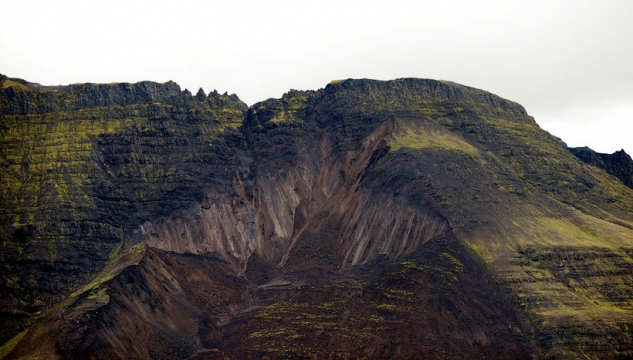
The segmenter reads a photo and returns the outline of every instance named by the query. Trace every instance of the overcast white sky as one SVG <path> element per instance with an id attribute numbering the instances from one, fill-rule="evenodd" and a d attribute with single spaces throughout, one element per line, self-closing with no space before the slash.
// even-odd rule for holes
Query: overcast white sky
<path id="1" fill-rule="evenodd" d="M 271 97 L 279 97 L 289 89 L 319 89 L 334 79 L 357 78 L 389 79 L 413 77 L 449 80 L 486 90 L 522 104 L 541 126 L 572 146 L 586 145 L 600 152 L 612 152 L 623 148 L 633 155 L 633 0 L 564 0 L 482 1 L 462 0 L 406 1 L 402 0 L 378 1 L 231 1 L 160 1 L 112 0 L 108 1 L 0 0 L 0 73 L 47 85 L 63 85 L 79 82 L 99 82 L 174 81 L 194 92 L 201 86 L 207 93 L 215 89 L 235 93 L 249 105 Z"/>

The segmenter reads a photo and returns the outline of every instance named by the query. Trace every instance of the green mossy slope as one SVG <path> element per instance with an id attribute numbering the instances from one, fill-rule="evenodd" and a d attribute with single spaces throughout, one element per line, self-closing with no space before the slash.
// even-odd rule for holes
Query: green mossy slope
<path id="1" fill-rule="evenodd" d="M 171 82 L 163 84 L 151 83 L 98 85 L 86 84 L 57 87 L 28 86 L 18 79 L 5 79 L 0 90 L 0 247 L 0 286 L 4 289 L 0 301 L 0 312 L 10 326 L 2 327 L 1 340 L 39 316 L 41 312 L 90 280 L 106 264 L 109 255 L 131 229 L 146 221 L 176 211 L 183 211 L 204 197 L 203 188 L 227 185 L 241 162 L 241 137 L 239 130 L 246 107 L 236 96 L 211 94 L 202 98 L 194 97 Z M 216 181 L 205 182 L 211 173 Z"/>

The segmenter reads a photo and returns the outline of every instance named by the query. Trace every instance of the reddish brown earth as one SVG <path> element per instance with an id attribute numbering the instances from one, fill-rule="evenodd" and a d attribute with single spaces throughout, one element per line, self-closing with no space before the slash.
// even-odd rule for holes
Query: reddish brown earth
<path id="1" fill-rule="evenodd" d="M 280 274 L 271 281 L 258 286 L 233 273 L 221 260 L 194 255 L 183 255 L 144 247 L 110 265 L 118 268 L 114 277 L 75 294 L 33 326 L 8 358 L 34 355 L 44 358 L 157 358 L 172 359 L 257 358 L 265 356 L 279 358 L 418 358 L 426 356 L 437 358 L 478 358 L 483 354 L 496 358 L 527 358 L 529 345 L 507 294 L 501 293 L 479 264 L 472 262 L 456 244 L 455 239 L 442 237 L 435 240 L 421 252 L 397 262 L 388 262 L 383 259 L 349 271 L 325 272 L 310 275 Z M 480 271 L 462 272 L 465 265 Z M 29 344 L 39 344 L 35 350 Z"/>

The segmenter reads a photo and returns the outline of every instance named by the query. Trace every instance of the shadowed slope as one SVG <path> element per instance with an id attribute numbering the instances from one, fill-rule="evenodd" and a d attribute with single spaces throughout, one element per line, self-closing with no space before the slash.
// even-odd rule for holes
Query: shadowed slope
<path id="1" fill-rule="evenodd" d="M 185 359 L 199 352 L 218 355 L 218 349 L 224 340 L 216 323 L 223 321 L 239 308 L 245 308 L 249 300 L 245 298 L 247 283 L 236 276 L 222 261 L 198 256 L 169 253 L 139 245 L 112 262 L 97 279 L 70 297 L 51 311 L 27 331 L 23 339 L 6 358 L 10 359 L 28 356 L 50 359 L 88 358 L 137 359 Z M 28 344 L 39 343 L 35 351 Z"/>

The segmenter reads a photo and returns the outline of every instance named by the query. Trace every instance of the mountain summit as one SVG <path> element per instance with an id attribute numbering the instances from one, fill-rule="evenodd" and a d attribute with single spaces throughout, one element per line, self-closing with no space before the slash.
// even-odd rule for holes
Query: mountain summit
<path id="1" fill-rule="evenodd" d="M 487 92 L 446 81 L 419 79 L 335 81 L 316 91 L 293 91 L 248 107 L 235 95 L 182 91 L 176 83 L 86 84 L 52 87 L 4 77 L 0 78 L 0 229 L 1 339 L 0 358 L 191 359 L 355 359 L 438 359 L 633 358 L 633 190 L 605 171 L 577 159 L 559 139 L 542 130 L 520 105 Z"/>

